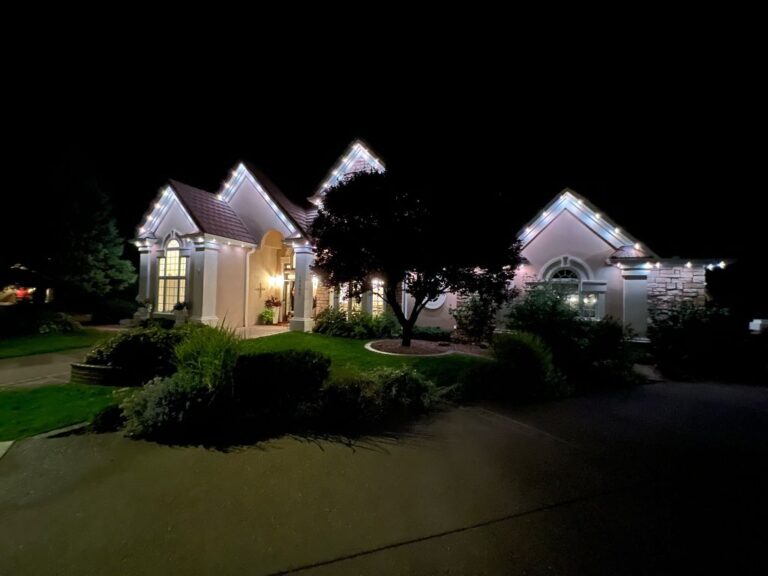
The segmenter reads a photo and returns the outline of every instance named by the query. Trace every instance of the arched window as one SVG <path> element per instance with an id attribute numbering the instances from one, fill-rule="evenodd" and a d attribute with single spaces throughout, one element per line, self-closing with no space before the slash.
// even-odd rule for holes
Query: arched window
<path id="1" fill-rule="evenodd" d="M 597 294 L 590 292 L 585 292 L 583 288 L 581 275 L 575 269 L 563 267 L 554 270 L 550 275 L 549 280 L 550 284 L 560 293 L 567 304 L 579 312 L 579 316 L 586 319 L 597 319 L 597 309 L 598 299 Z"/>
<path id="2" fill-rule="evenodd" d="M 166 245 L 164 257 L 158 258 L 158 287 L 157 312 L 168 312 L 172 311 L 176 303 L 185 302 L 186 292 L 186 274 L 188 257 L 180 254 L 181 245 L 177 239 L 171 239 Z"/>

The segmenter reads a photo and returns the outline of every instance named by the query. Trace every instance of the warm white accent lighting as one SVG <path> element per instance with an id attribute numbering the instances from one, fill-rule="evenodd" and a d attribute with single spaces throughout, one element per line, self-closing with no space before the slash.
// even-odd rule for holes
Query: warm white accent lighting
<path id="1" fill-rule="evenodd" d="M 639 243 L 635 243 L 634 245 L 634 249 L 639 250 L 641 249 L 641 245 Z"/>
<path id="2" fill-rule="evenodd" d="M 201 236 L 197 238 L 197 242 L 204 242 L 204 237 Z"/>
<path id="3" fill-rule="evenodd" d="M 691 268 L 692 266 L 692 262 L 690 262 L 690 261 L 685 264 L 686 269 L 687 268 Z"/>
<path id="4" fill-rule="evenodd" d="M 727 264 L 723 261 L 721 261 L 718 265 L 719 268 L 724 269 L 725 269 L 726 265 Z"/>
<path id="5" fill-rule="evenodd" d="M 601 218 L 601 214 L 599 212 L 595 214 L 595 219 L 599 219 Z"/>
<path id="6" fill-rule="evenodd" d="M 618 234 L 622 231 L 621 230 L 619 227 L 615 227 L 614 229 L 614 233 L 617 234 Z"/>
<path id="7" fill-rule="evenodd" d="M 661 263 L 657 262 L 656 261 L 655 266 L 657 269 L 660 268 L 660 264 Z"/>
<path id="8" fill-rule="evenodd" d="M 652 264 L 650 262 L 646 262 L 644 266 L 644 267 L 648 269 L 652 268 Z"/>
<path id="9" fill-rule="evenodd" d="M 619 269 L 623 269 L 623 265 L 620 263 L 618 263 L 617 266 Z"/>
<path id="10" fill-rule="evenodd" d="M 530 233 L 532 230 L 533 229 L 529 226 L 527 227 L 526 228 L 526 233 Z"/>
<path id="11" fill-rule="evenodd" d="M 579 205 L 583 205 L 584 204 L 583 199 L 579 199 L 578 201 Z"/>
<path id="12" fill-rule="evenodd" d="M 714 270 L 714 265 L 712 264 L 710 264 L 706 266 L 707 270 L 711 271 Z"/>
<path id="13" fill-rule="evenodd" d="M 545 210 L 543 213 L 543 216 L 546 217 L 549 215 L 549 212 Z"/>

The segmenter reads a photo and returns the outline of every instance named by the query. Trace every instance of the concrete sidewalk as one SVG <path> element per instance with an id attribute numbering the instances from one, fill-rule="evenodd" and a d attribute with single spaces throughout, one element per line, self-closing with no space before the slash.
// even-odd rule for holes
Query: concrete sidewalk
<path id="1" fill-rule="evenodd" d="M 81 362 L 91 348 L 87 347 L 57 352 L 5 359 L 0 360 L 0 387 L 29 388 L 55 384 L 63 384 L 69 382 L 70 374 L 70 364 L 74 362 Z"/>
<path id="2" fill-rule="evenodd" d="M 664 384 L 518 409 L 461 408 L 443 412 L 396 438 L 378 437 L 351 443 L 288 437 L 225 453 L 194 447 L 168 447 L 109 434 L 19 441 L 0 462 L 0 574 L 124 574 L 236 575 L 311 574 L 600 574 L 765 573 L 763 531 L 758 524 L 768 511 L 764 487 L 768 478 L 768 390 L 733 386 Z"/>

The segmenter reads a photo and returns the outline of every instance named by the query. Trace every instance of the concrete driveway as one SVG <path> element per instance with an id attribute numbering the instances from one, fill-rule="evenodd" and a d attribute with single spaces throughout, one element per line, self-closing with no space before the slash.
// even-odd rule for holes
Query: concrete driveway
<path id="1" fill-rule="evenodd" d="M 53 574 L 252 574 L 597 574 L 766 573 L 764 552 L 768 439 L 768 390 L 736 386 L 657 384 L 622 392 L 518 409 L 462 408 L 446 411 L 397 438 L 374 438 L 354 443 L 285 438 L 227 453 L 130 441 L 115 434 L 27 440 L 15 444 L 0 462 L 0 575 Z"/>

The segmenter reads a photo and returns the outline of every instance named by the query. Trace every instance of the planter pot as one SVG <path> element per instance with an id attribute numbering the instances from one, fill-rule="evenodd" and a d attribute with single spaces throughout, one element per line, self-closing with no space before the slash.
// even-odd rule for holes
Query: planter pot
<path id="1" fill-rule="evenodd" d="M 125 382 L 125 377 L 120 368 L 109 366 L 91 365 L 79 363 L 72 363 L 70 383 L 115 386 L 122 386 Z"/>

